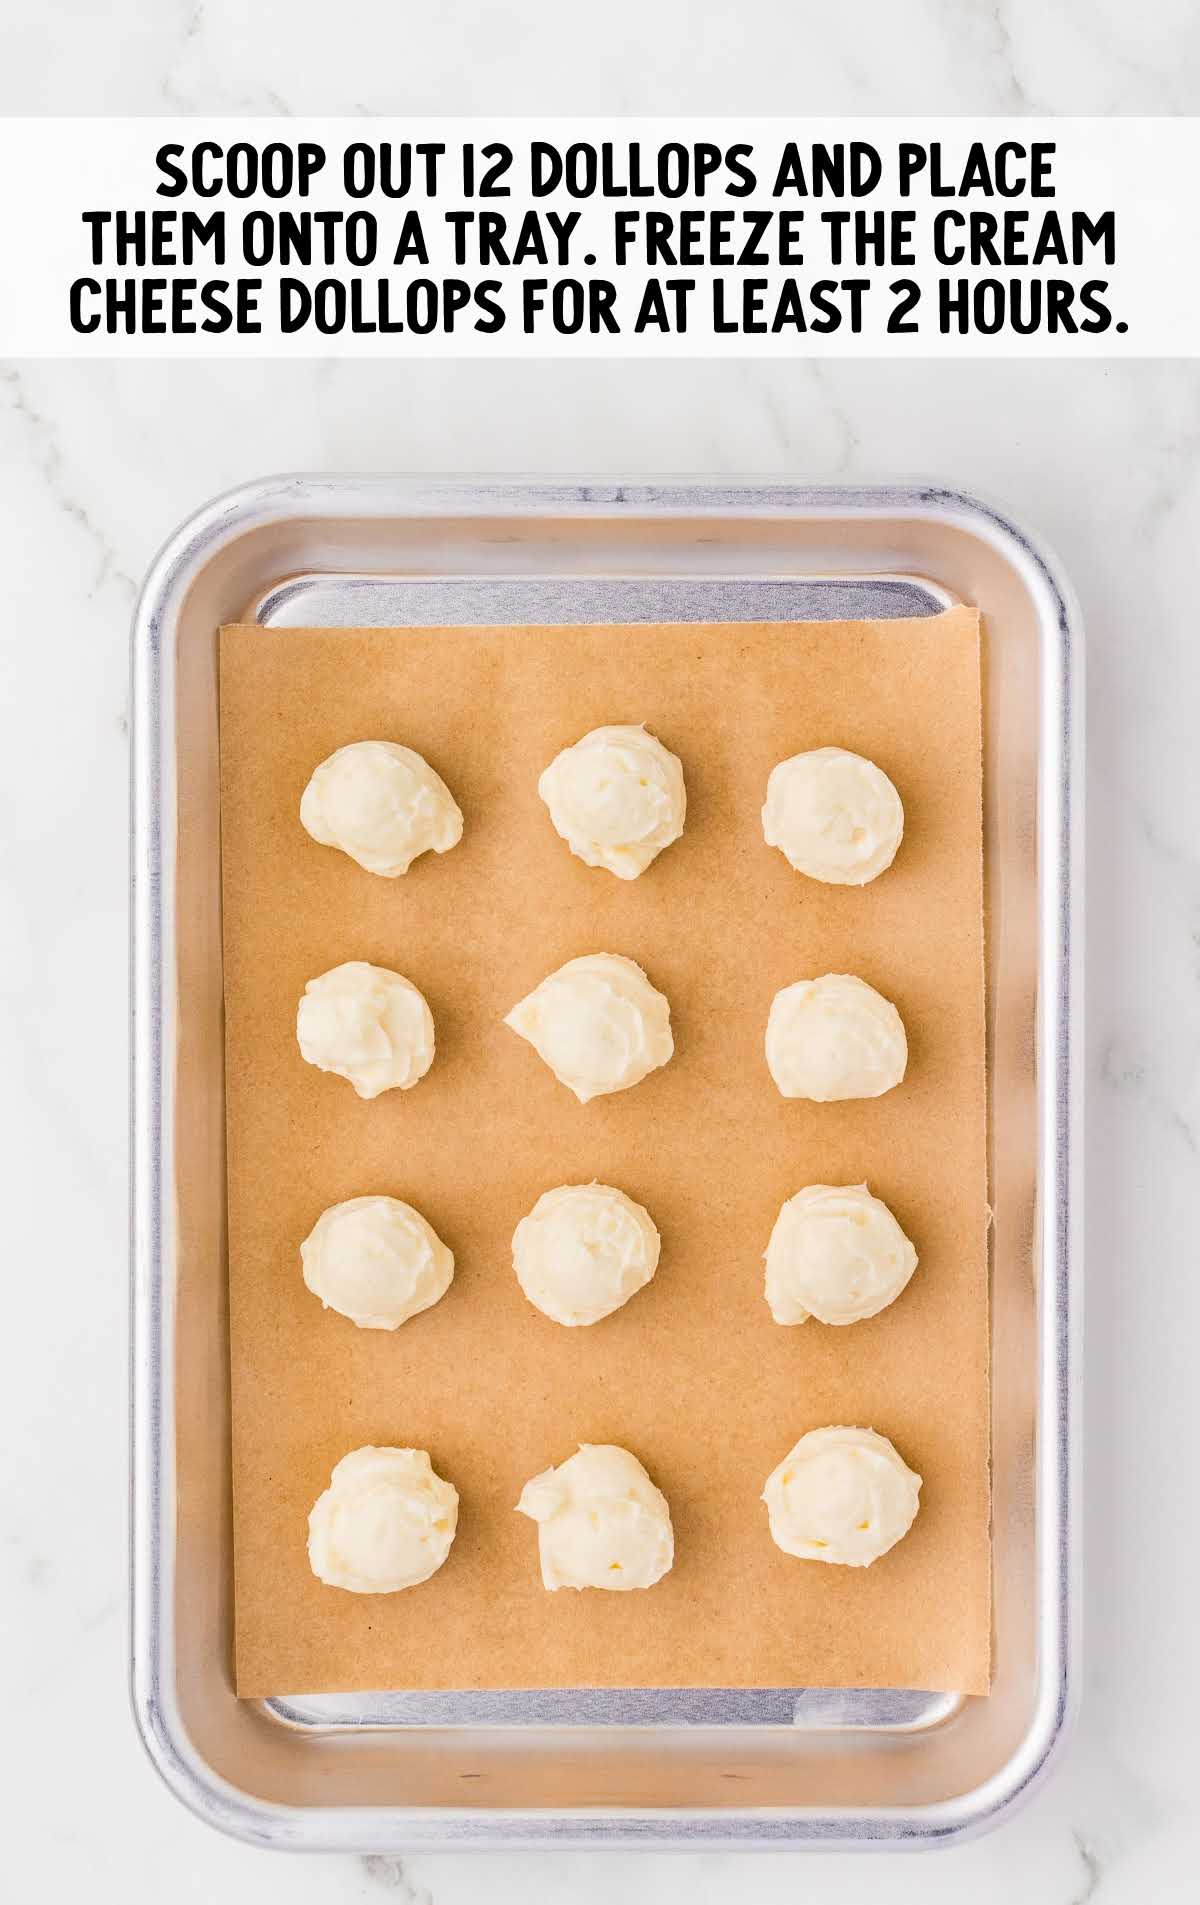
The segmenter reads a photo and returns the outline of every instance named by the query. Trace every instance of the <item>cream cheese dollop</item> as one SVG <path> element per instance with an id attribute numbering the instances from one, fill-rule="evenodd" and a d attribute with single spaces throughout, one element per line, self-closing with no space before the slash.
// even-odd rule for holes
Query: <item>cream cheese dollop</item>
<path id="1" fill-rule="evenodd" d="M 765 1295 L 775 1322 L 786 1325 L 804 1324 L 810 1316 L 825 1324 L 843 1325 L 873 1317 L 893 1302 L 905 1288 L 918 1262 L 916 1250 L 885 1203 L 871 1195 L 866 1185 L 835 1187 L 816 1184 L 805 1187 L 782 1205 L 765 1254 Z"/>
<path id="2" fill-rule="evenodd" d="M 431 850 L 441 855 L 457 845 L 463 834 L 463 816 L 448 788 L 428 762 L 412 748 L 393 742 L 366 740 L 340 747 L 314 770 L 301 798 L 299 819 L 314 841 L 341 850 L 366 870 L 391 879 L 405 874 L 417 856 Z"/>
<path id="3" fill-rule="evenodd" d="M 765 1041 L 766 1060 L 772 1076 L 782 1096 L 823 1102 L 880 1096 L 904 1080 L 907 1063 L 907 1039 L 897 1008 L 863 980 L 850 975 L 829 974 L 816 979 L 799 981 L 777 992 L 770 1008 Z"/>
<path id="4" fill-rule="evenodd" d="M 329 1484 L 309 1514 L 308 1556 L 313 1573 L 327 1585 L 358 1593 L 389 1593 L 412 1587 L 428 1579 L 445 1563 L 456 1534 L 459 1496 L 452 1484 L 435 1474 L 427 1451 L 410 1448 L 364 1446 L 344 1456 L 333 1469 Z"/>
<path id="5" fill-rule="evenodd" d="M 410 1205 L 388 1195 L 360 1196 L 326 1208 L 301 1246 L 303 1282 L 323 1303 L 363 1328 L 393 1330 L 436 1303 L 448 1290 L 454 1274 L 454 1257 L 425 1218 Z"/>
<path id="6" fill-rule="evenodd" d="M 585 1103 L 594 1097 L 630 1088 L 673 1057 L 669 1003 L 632 959 L 608 952 L 575 957 L 550 975 L 507 1014 L 504 1023 L 530 1043 L 559 1080 Z"/>
<path id="7" fill-rule="evenodd" d="M 372 1099 L 388 1089 L 409 1089 L 425 1075 L 433 1061 L 435 1047 L 433 1018 L 422 994 L 410 981 L 391 970 L 354 960 L 338 966 L 309 981 L 299 1003 L 296 1028 L 301 1054 L 309 1064 L 347 1079 L 361 1098 Z"/>
<path id="8" fill-rule="evenodd" d="M 515 1229 L 512 1245 L 514 1272 L 527 1299 L 546 1316 L 565 1326 L 592 1325 L 621 1307 L 654 1276 L 660 1253 L 660 1235 L 648 1212 L 619 1189 L 595 1182 L 584 1185 L 560 1186 L 544 1193 Z"/>
<path id="9" fill-rule="evenodd" d="M 791 757 L 772 769 L 761 816 L 766 843 L 780 850 L 795 870 L 824 883 L 859 886 L 875 879 L 891 865 L 903 837 L 904 815 L 899 793 L 890 779 L 873 761 L 838 747 L 824 747 Z"/>
<path id="10" fill-rule="evenodd" d="M 767 1506 L 771 1537 L 784 1552 L 802 1558 L 857 1567 L 868 1566 L 903 1539 L 917 1515 L 922 1478 L 907 1467 L 890 1440 L 870 1429 L 826 1426 L 804 1434 L 766 1481 L 762 1497 Z"/>
<path id="11" fill-rule="evenodd" d="M 668 1503 L 635 1456 L 620 1446 L 581 1444 L 576 1454 L 526 1483 L 516 1509 L 537 1522 L 542 1581 L 546 1590 L 596 1588 L 620 1592 L 651 1587 L 672 1567 L 674 1548 Z"/>
<path id="12" fill-rule="evenodd" d="M 602 868 L 625 880 L 637 879 L 662 850 L 682 835 L 686 810 L 686 793 L 681 761 L 641 725 L 613 725 L 596 728 L 556 756 L 539 778 L 538 790 L 558 834 L 566 841 L 573 854 L 591 867 Z"/>

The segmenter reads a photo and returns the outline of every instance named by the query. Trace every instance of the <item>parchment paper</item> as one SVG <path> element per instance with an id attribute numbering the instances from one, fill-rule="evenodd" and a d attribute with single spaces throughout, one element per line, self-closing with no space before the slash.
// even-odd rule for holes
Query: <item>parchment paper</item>
<path id="1" fill-rule="evenodd" d="M 221 639 L 221 713 L 237 1686 L 242 1695 L 337 1689 L 828 1685 L 987 1690 L 989 1667 L 988 1401 L 979 628 L 973 609 L 933 618 L 857 624 L 308 631 L 226 628 Z M 459 1533 L 447 1565 L 425 1585 L 390 1597 L 356 1596 L 318 1585 L 306 1565 L 306 1514 L 342 1453 L 367 1442 L 423 1446 L 461 1494 Z M 539 1583 L 535 1526 L 512 1510 L 524 1482 L 583 1440 L 627 1444 L 669 1497 L 676 1534 L 676 1567 L 649 1593 L 546 1593 Z M 762 1254 L 781 1201 L 808 1182 L 866 1183 L 893 1208 L 921 1256 L 908 1291 L 878 1318 L 846 1328 L 775 1326 L 762 1297 Z M 804 1430 L 834 1423 L 875 1426 L 925 1478 L 913 1532 L 870 1570 L 806 1564 L 774 1548 L 759 1495 L 766 1476 Z M 635 1089 L 580 1106 L 501 1019 L 513 1003 L 567 958 L 598 949 L 634 956 L 671 1001 L 677 1057 Z M 687 833 L 633 884 L 584 867 L 553 831 L 535 782 L 553 753 L 597 724 L 642 720 L 684 760 L 688 792 Z M 654 1283 L 600 1325 L 567 1331 L 530 1307 L 511 1273 L 511 1232 L 544 1188 L 598 1178 L 644 1202 L 663 1234 Z M 309 772 L 337 746 L 361 738 L 398 738 L 425 754 L 454 790 L 467 820 L 463 844 L 387 882 L 306 837 L 296 811 Z M 892 870 L 859 891 L 808 882 L 761 840 L 760 811 L 769 770 L 780 757 L 834 742 L 878 760 L 902 791 L 907 835 Z M 325 1205 L 369 1192 L 413 1201 L 456 1253 L 456 1279 L 443 1302 L 394 1333 L 358 1331 L 304 1289 L 297 1248 Z M 898 1004 L 910 1037 L 909 1077 L 882 1099 L 825 1106 L 783 1101 L 764 1067 L 763 1027 L 779 986 L 831 970 L 858 973 Z M 304 981 L 347 958 L 394 967 L 422 988 L 435 1017 L 438 1057 L 424 1082 L 370 1102 L 300 1060 L 293 1028 Z"/>

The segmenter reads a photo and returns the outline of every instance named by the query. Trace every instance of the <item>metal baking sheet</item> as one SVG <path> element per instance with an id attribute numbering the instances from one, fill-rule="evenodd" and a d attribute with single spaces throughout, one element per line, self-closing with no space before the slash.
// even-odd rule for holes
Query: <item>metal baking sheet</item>
<path id="1" fill-rule="evenodd" d="M 955 599 L 947 591 L 913 577 L 755 579 L 726 578 L 491 577 L 484 575 L 438 578 L 315 575 L 292 578 L 254 605 L 251 619 L 266 627 L 375 627 L 668 622 L 802 621 L 884 619 L 937 614 Z M 889 1690 L 830 1689 L 632 1689 L 627 1690 L 391 1692 L 370 1696 L 309 1695 L 267 1700 L 268 1707 L 293 1723 L 320 1727 L 487 1722 L 512 1725 L 725 1724 L 830 1725 L 833 1712 L 840 1727 L 914 1727 L 941 1722 L 958 1700 L 952 1695 Z"/>
<path id="2" fill-rule="evenodd" d="M 383 1849 L 469 1843 L 937 1843 L 995 1819 L 1045 1763 L 1065 1721 L 1071 1683 L 1076 1302 L 1072 1294 L 1078 989 L 1069 929 L 1078 898 L 1079 634 L 1068 590 L 1029 538 L 987 507 L 943 489 L 804 489 L 783 485 L 462 483 L 303 478 L 261 484 L 210 505 L 169 544 L 148 580 L 135 625 L 134 1701 L 144 1738 L 171 1785 L 218 1825 L 265 1843 Z M 253 619 L 274 627 L 507 622 L 813 620 L 929 614 L 965 598 L 985 611 L 985 750 L 993 1265 L 995 1686 L 989 1698 L 824 1689 L 359 1694 L 237 1703 L 231 1689 L 215 638 L 220 621 Z"/>

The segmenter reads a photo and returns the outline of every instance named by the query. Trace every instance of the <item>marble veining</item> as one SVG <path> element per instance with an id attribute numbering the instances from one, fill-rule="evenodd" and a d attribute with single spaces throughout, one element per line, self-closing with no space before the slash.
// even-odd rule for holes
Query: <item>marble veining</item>
<path id="1" fill-rule="evenodd" d="M 992 113 L 1176 113 L 1194 110 L 1200 78 L 1200 50 L 1191 0 L 1156 0 L 1153 6 L 1131 7 L 1126 0 L 890 0 L 856 0 L 855 6 L 751 0 L 732 10 L 717 0 L 608 0 L 600 33 L 593 15 L 544 0 L 497 8 L 482 0 L 449 0 L 414 19 L 379 0 L 346 0 L 336 18 L 288 0 L 162 0 L 115 0 L 103 9 L 66 7 L 60 0 L 10 0 L 0 103 L 9 112 L 424 113 Z"/>
<path id="2" fill-rule="evenodd" d="M 390 1893 L 398 1905 L 433 1905 L 433 1894 L 426 1886 L 416 1884 L 410 1875 L 406 1861 L 398 1857 L 386 1855 L 368 1855 L 360 1861 L 366 1877 L 375 1885 Z"/>
<path id="3" fill-rule="evenodd" d="M 1015 1885 L 1036 1905 L 1181 1896 L 1200 1846 L 1192 1818 L 1193 1719 L 1200 1687 L 1191 1628 L 1199 1543 L 1186 1515 L 1188 1379 L 1200 1308 L 1189 1243 L 1200 1106 L 1200 762 L 1193 741 L 1200 663 L 1189 596 L 1200 529 L 1200 367 L 1180 365 L 698 365 L 508 365 L 501 383 L 485 365 L 24 365 L 0 378 L 0 507 L 17 533 L 4 578 L 10 696 L 24 715 L 6 729 L 0 980 L 10 1007 L 0 1131 L 17 1168 L 12 1261 L 39 1265 L 36 1279 L 10 1279 L 9 1340 L 49 1340 L 52 1359 L 17 1359 L 10 1380 L 17 1417 L 43 1453 L 6 1466 L 0 1605 L 21 1642 L 3 1669 L 10 1737 L 21 1742 L 7 1858 L 21 1875 L 52 1873 L 58 1896 L 147 1901 L 169 1882 L 174 1897 L 368 1899 L 387 1889 L 411 1901 L 523 1900 L 539 1888 L 591 1905 L 619 1890 L 632 1900 L 792 1899 L 797 1885 L 891 1898 L 1010 1900 Z M 123 1699 L 124 1272 L 125 638 L 133 586 L 165 532 L 204 495 L 272 468 L 505 470 L 517 441 L 528 469 L 647 473 L 663 468 L 877 478 L 919 467 L 1007 500 L 1056 544 L 1081 593 L 1090 647 L 1089 1115 L 1087 1674 L 1080 1729 L 1055 1778 L 997 1837 L 924 1858 L 590 1855 L 287 1860 L 228 1844 L 191 1820 L 160 1788 L 139 1755 Z M 76 1013 L 81 972 L 97 1004 L 83 1036 Z"/>
<path id="4" fill-rule="evenodd" d="M 585 1905 L 843 1900 L 1128 1905 L 1190 1897 L 1200 1856 L 1194 1789 L 1199 1679 L 1191 1403 L 1200 1302 L 1193 1236 L 1200 1121 L 1200 656 L 1194 597 L 1200 530 L 1200 366 L 1177 364 L 505 364 L 121 364 L 41 363 L 0 368 L 0 505 L 6 712 L 0 762 L 0 993 L 6 1013 L 0 1132 L 8 1179 L 7 1393 L 15 1426 L 0 1480 L 0 1617 L 10 1640 L 0 1672 L 7 1741 L 4 1872 L 14 1897 L 134 1905 L 159 1900 L 302 1905 L 393 1897 L 409 1905 L 513 1905 L 544 1896 Z M 127 621 L 137 581 L 162 537 L 205 496 L 255 475 L 292 468 L 501 472 L 774 473 L 826 479 L 928 473 L 996 495 L 1056 545 L 1081 594 L 1089 641 L 1086 1675 L 1081 1721 L 1054 1777 L 998 1835 L 927 1857 L 588 1854 L 291 1859 L 228 1843 L 191 1818 L 160 1787 L 138 1748 L 125 1701 L 126 953 Z M 863 0 L 856 6 L 615 0 L 597 15 L 536 0 L 505 9 L 459 0 L 417 13 L 375 0 L 345 0 L 337 20 L 295 0 L 166 0 L 69 9 L 50 0 L 12 0 L 0 100 L 8 112 L 1128 112 L 1187 112 L 1200 98 L 1200 29 L 1192 0 L 1132 8 L 1123 0 Z"/>

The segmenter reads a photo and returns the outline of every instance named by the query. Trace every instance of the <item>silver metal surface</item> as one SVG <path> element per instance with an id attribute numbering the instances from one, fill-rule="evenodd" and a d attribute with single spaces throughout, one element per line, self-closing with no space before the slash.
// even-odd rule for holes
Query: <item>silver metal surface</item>
<path id="1" fill-rule="evenodd" d="M 166 545 L 147 581 L 134 626 L 133 1700 L 142 1738 L 170 1786 L 204 1818 L 248 1840 L 282 1846 L 379 1851 L 453 1845 L 650 1844 L 876 1845 L 944 1842 L 995 1822 L 1044 1769 L 1067 1720 L 1073 1678 L 1079 1322 L 1077 1229 L 1081 711 L 1081 641 L 1071 595 L 1044 552 L 996 510 L 935 485 L 844 489 L 666 480 L 633 484 L 291 478 L 261 483 L 210 504 Z M 994 1684 L 989 1698 L 820 1689 L 340 1695 L 239 1703 L 232 1690 L 216 667 L 216 628 L 233 619 L 280 626 L 885 617 L 933 613 L 952 600 L 976 601 L 985 613 L 985 808 L 992 1257 Z"/>

